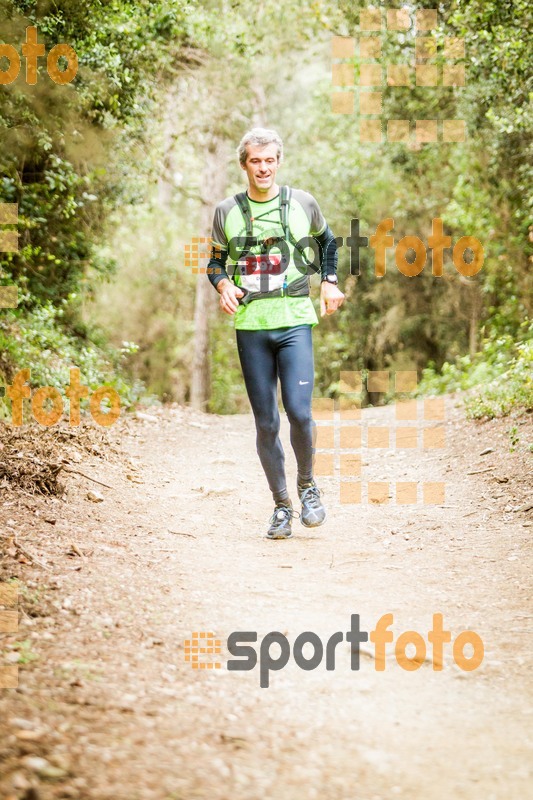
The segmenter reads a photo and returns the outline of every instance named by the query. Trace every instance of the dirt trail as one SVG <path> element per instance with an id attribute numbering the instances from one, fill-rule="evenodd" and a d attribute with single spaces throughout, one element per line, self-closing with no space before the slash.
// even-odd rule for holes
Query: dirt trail
<path id="1" fill-rule="evenodd" d="M 122 428 L 123 461 L 88 458 L 80 469 L 114 488 L 95 487 L 79 476 L 69 476 L 68 501 L 1 506 L 4 521 L 15 514 L 18 537 L 49 569 L 27 566 L 24 579 L 38 593 L 44 616 L 22 616 L 18 638 L 28 641 L 28 663 L 20 665 L 20 689 L 0 691 L 2 773 L 0 797 L 42 800 L 58 797 L 124 800 L 379 800 L 417 796 L 427 800 L 525 798 L 530 786 L 531 685 L 527 646 L 531 625 L 528 552 L 531 512 L 514 510 L 527 499 L 526 456 L 510 458 L 502 424 L 473 425 L 448 398 L 447 443 L 443 450 L 364 451 L 364 480 L 446 481 L 445 505 L 342 505 L 336 479 L 321 478 L 329 513 L 327 525 L 309 532 L 295 520 L 293 540 L 272 543 L 261 536 L 272 507 L 255 451 L 253 418 L 197 415 L 177 409 Z M 257 631 L 259 643 L 269 631 L 281 631 L 292 645 L 299 632 L 315 631 L 325 643 L 334 632 L 350 630 L 350 614 L 360 614 L 362 628 L 370 632 L 383 614 L 394 613 L 394 640 L 406 630 L 417 630 L 427 640 L 433 613 L 441 612 L 453 639 L 464 629 L 475 630 L 486 644 L 482 667 L 466 673 L 454 665 L 450 645 L 446 645 L 443 671 L 433 671 L 430 662 L 409 673 L 396 664 L 390 643 L 385 672 L 376 672 L 370 643 L 363 646 L 360 671 L 351 671 L 349 643 L 337 645 L 335 671 L 298 669 L 292 658 L 283 670 L 271 673 L 269 689 L 259 687 L 259 667 L 249 672 L 228 672 L 225 642 L 232 631 Z M 222 641 L 222 669 L 193 670 L 184 657 L 184 643 L 194 631 L 213 631 Z M 364 421 L 393 424 L 394 406 L 364 411 Z M 296 474 L 284 421 L 283 430 L 291 487 Z M 85 499 L 89 488 L 98 488 L 106 499 L 97 505 Z M 53 527 L 43 520 L 53 509 L 58 521 Z M 73 542 L 82 555 L 67 555 Z"/>

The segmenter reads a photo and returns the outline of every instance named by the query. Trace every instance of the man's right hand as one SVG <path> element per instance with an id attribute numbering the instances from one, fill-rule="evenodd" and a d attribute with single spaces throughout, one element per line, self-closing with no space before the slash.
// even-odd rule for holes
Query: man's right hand
<path id="1" fill-rule="evenodd" d="M 217 290 L 220 295 L 220 308 L 226 313 L 232 315 L 236 312 L 239 304 L 237 299 L 244 296 L 244 292 L 237 286 L 229 280 L 223 279 L 217 284 Z"/>

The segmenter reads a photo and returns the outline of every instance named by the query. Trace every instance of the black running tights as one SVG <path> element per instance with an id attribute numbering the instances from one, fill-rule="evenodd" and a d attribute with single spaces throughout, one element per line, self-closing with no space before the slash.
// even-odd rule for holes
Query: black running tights
<path id="1" fill-rule="evenodd" d="M 236 330 L 239 356 L 245 383 L 255 420 L 257 435 L 257 451 L 271 490 L 276 498 L 286 492 L 285 461 L 283 448 L 279 437 L 280 421 L 277 399 L 277 385 L 279 376 L 283 404 L 290 424 L 290 440 L 295 453 L 298 469 L 298 481 L 305 482 L 312 479 L 313 439 L 313 428 L 311 402 L 314 379 L 314 369 L 311 325 L 306 325 L 270 330 Z"/>

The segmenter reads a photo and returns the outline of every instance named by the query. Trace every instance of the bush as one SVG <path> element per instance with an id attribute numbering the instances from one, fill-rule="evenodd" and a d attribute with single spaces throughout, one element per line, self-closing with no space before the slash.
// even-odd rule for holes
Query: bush
<path id="1" fill-rule="evenodd" d="M 70 367 L 80 368 L 80 381 L 92 391 L 104 384 L 113 387 L 120 395 L 122 407 L 127 408 L 137 401 L 143 389 L 142 383 L 136 382 L 131 386 L 126 383 L 123 371 L 123 361 L 136 347 L 126 341 L 119 350 L 107 346 L 101 348 L 88 338 L 81 339 L 66 331 L 61 325 L 64 309 L 49 302 L 35 307 L 30 311 L 12 310 L 4 311 L 0 320 L 0 381 L 9 384 L 17 371 L 27 368 L 31 370 L 30 387 L 53 386 L 64 395 L 64 390 L 70 381 Z M 10 401 L 5 398 L 0 402 L 0 419 L 10 419 Z M 75 298 L 69 297 L 63 303 L 65 308 L 73 303 Z M 87 405 L 86 399 L 81 405 Z"/>
<path id="2" fill-rule="evenodd" d="M 525 320 L 520 327 L 518 339 L 508 334 L 501 336 L 495 336 L 484 340 L 482 350 L 473 357 L 465 356 L 457 358 L 453 364 L 445 362 L 439 374 L 432 365 L 423 371 L 422 379 L 418 388 L 418 394 L 453 392 L 459 390 L 468 390 L 478 386 L 478 391 L 469 393 L 465 401 L 466 411 L 469 418 L 492 418 L 508 415 L 514 408 L 522 408 L 529 411 L 533 410 L 533 321 Z"/>

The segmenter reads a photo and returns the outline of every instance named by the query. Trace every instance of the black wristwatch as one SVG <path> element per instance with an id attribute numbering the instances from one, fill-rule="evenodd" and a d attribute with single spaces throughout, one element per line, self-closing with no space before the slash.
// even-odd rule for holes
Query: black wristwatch
<path id="1" fill-rule="evenodd" d="M 337 275 L 333 274 L 329 274 L 329 275 L 324 276 L 321 281 L 322 282 L 326 281 L 331 284 L 338 285 L 338 279 Z"/>

